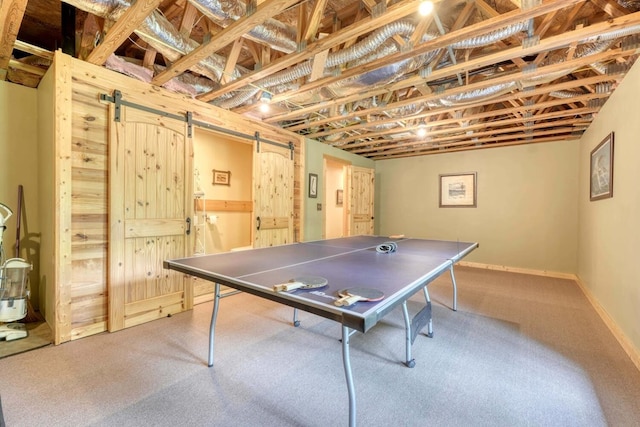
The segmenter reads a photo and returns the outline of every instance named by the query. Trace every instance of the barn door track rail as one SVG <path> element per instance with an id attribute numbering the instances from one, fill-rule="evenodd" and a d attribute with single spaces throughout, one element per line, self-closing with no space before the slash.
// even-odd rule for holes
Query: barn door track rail
<path id="1" fill-rule="evenodd" d="M 188 123 L 188 137 L 192 137 L 192 126 L 197 126 L 229 135 L 250 140 L 255 140 L 258 146 L 262 142 L 281 147 L 291 150 L 291 157 L 293 160 L 294 144 L 290 142 L 286 144 L 261 138 L 258 132 L 252 135 L 227 129 L 208 123 L 196 120 L 193 120 L 192 112 L 186 112 L 185 116 L 170 113 L 151 107 L 127 101 L 122 98 L 122 92 L 114 89 L 113 96 L 106 94 L 100 94 L 100 101 L 111 102 L 115 104 L 115 109 L 114 122 L 120 122 L 121 118 L 121 106 L 126 106 L 161 116 L 171 118 Z"/>

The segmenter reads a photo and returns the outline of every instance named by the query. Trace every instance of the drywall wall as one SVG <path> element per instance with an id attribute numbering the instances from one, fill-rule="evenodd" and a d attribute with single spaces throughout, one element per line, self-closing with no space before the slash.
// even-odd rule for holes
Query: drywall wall
<path id="1" fill-rule="evenodd" d="M 29 277 L 32 290 L 31 304 L 38 308 L 38 282 L 39 235 L 38 179 L 37 122 L 38 118 L 36 89 L 0 81 L 0 152 L 0 202 L 12 210 L 13 214 L 8 221 L 3 236 L 3 245 L 5 258 L 15 257 L 16 232 L 18 201 L 18 186 L 22 184 L 24 192 L 23 211 L 21 217 L 20 250 L 19 257 L 26 259 L 34 265 L 35 269 Z"/>
<path id="2" fill-rule="evenodd" d="M 637 116 L 640 109 L 640 63 L 636 63 L 600 111 L 580 141 L 579 166 L 579 178 L 578 263 L 577 274 L 583 284 L 630 341 L 640 355 L 640 274 L 640 263 L 637 258 L 637 248 L 640 241 L 640 191 L 639 187 L 640 137 L 640 121 Z M 614 132 L 613 197 L 590 202 L 590 153 L 610 132 Z"/>
<path id="3" fill-rule="evenodd" d="M 204 191 L 204 199 L 232 201 L 247 201 L 252 202 L 253 144 L 245 141 L 235 140 L 219 133 L 196 128 L 194 140 L 194 161 L 195 177 L 194 187 L 195 191 Z M 216 217 L 208 220 L 202 217 L 196 218 L 196 247 L 201 243 L 204 253 L 215 253 L 228 251 L 234 248 L 247 246 L 252 244 L 251 231 L 253 224 L 251 212 L 208 211 L 205 215 Z M 213 184 L 213 170 L 229 171 L 229 185 Z M 195 214 L 204 215 L 202 211 Z"/>
<path id="4" fill-rule="evenodd" d="M 378 235 L 401 234 L 414 237 L 479 242 L 480 248 L 467 257 L 466 261 L 502 266 L 574 274 L 576 269 L 578 141 L 569 141 L 495 148 L 381 161 L 376 162 L 376 215 Z M 439 174 L 477 172 L 477 208 L 439 208 Z"/>
<path id="5" fill-rule="evenodd" d="M 325 199 L 325 190 L 323 186 L 324 179 L 323 174 L 323 160 L 325 155 L 343 160 L 355 166 L 374 169 L 375 165 L 374 161 L 330 146 L 314 140 L 306 139 L 305 152 L 305 172 L 303 193 L 304 207 L 305 214 L 303 228 L 304 234 L 302 240 L 307 241 L 322 239 L 323 210 L 318 210 L 317 204 L 323 205 L 322 201 Z M 309 183 L 309 173 L 313 173 L 318 175 L 318 191 L 317 198 L 310 198 L 308 193 Z"/>

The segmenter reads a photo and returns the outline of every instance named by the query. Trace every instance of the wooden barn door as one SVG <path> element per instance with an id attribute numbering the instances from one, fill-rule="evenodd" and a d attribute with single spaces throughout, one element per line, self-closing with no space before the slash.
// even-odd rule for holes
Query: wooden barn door
<path id="1" fill-rule="evenodd" d="M 109 274 L 109 331 L 115 331 L 193 308 L 192 282 L 186 275 L 163 269 L 163 260 L 189 256 L 190 236 L 186 234 L 189 227 L 186 218 L 192 218 L 192 140 L 187 136 L 186 123 L 122 105 L 120 122 L 110 121 L 110 191 Z"/>
<path id="2" fill-rule="evenodd" d="M 375 173 L 373 169 L 350 166 L 348 169 L 348 181 L 350 185 L 349 235 L 372 235 L 374 231 L 374 209 Z"/>
<path id="3" fill-rule="evenodd" d="M 256 148 L 254 160 L 254 212 L 256 224 L 254 231 L 254 247 L 274 246 L 293 242 L 293 198 L 294 176 L 294 163 L 291 150 L 288 148 L 261 142 L 256 144 Z"/>

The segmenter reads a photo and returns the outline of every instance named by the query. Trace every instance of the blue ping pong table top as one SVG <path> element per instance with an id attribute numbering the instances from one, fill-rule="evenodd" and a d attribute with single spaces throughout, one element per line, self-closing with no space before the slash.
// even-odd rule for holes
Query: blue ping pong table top
<path id="1" fill-rule="evenodd" d="M 351 328 L 365 332 L 394 307 L 407 299 L 477 247 L 477 243 L 459 242 L 405 238 L 395 239 L 379 236 L 356 236 L 352 237 L 297 243 L 242 251 L 192 257 L 165 261 L 165 267 L 228 286 L 338 321 Z M 378 289 L 385 294 L 385 298 L 377 302 L 360 302 L 348 307 L 339 307 L 334 304 L 340 290 L 352 287 L 365 287 Z M 273 285 L 286 282 L 301 276 L 320 276 L 327 279 L 328 285 L 324 288 L 284 292 L 273 292 Z M 391 241 L 397 243 L 397 250 L 392 253 L 378 253 L 376 246 Z"/>

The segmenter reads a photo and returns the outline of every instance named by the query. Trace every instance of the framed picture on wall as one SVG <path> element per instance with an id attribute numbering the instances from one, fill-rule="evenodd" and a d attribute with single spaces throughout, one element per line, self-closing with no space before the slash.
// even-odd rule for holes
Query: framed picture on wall
<path id="1" fill-rule="evenodd" d="M 439 175 L 440 182 L 439 201 L 439 207 L 477 207 L 477 172 L 469 172 L 471 173 L 449 174 L 443 174 Z"/>
<path id="2" fill-rule="evenodd" d="M 317 198 L 318 182 L 318 176 L 317 174 L 309 173 L 309 182 L 308 197 L 311 198 Z"/>
<path id="3" fill-rule="evenodd" d="M 614 134 L 612 131 L 591 152 L 590 159 L 590 200 L 593 201 L 613 197 L 613 172 Z"/>
<path id="4" fill-rule="evenodd" d="M 343 206 L 343 191 L 342 189 L 338 189 L 336 193 L 336 206 L 341 207 L 339 206 Z"/>
<path id="5" fill-rule="evenodd" d="M 225 185 L 229 186 L 230 184 L 230 171 L 228 171 L 214 170 L 216 169 L 212 170 L 213 174 L 213 180 L 212 184 L 215 185 Z"/>

